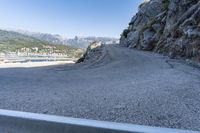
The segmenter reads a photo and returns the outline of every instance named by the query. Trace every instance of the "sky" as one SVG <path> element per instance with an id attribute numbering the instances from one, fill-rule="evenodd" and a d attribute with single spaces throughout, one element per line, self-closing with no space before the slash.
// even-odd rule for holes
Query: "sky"
<path id="1" fill-rule="evenodd" d="M 55 34 L 59 34 L 69 38 L 76 36 L 87 36 L 110 37 L 119 37 L 124 28 L 126 28 L 131 19 L 138 9 L 138 5 L 145 0 L 0 0 L 0 28 L 6 29 L 7 28 L 12 29 L 29 30 L 27 31 L 38 32 Z"/>

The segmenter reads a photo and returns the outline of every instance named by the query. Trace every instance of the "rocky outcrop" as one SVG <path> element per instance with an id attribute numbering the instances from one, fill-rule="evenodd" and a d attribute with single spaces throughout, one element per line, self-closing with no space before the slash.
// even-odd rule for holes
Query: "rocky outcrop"
<path id="1" fill-rule="evenodd" d="M 90 64 L 90 63 L 94 63 L 98 61 L 103 55 L 102 56 L 103 52 L 103 45 L 99 42 L 94 42 L 90 44 L 87 49 L 85 53 L 77 62 L 78 63 L 82 63 L 82 62 Z"/>
<path id="2" fill-rule="evenodd" d="M 125 29 L 121 36 L 120 43 L 121 45 L 142 50 L 154 51 L 165 55 L 169 55 L 171 57 L 177 57 L 191 59 L 200 62 L 200 0 L 150 0 L 140 5 L 138 13 L 134 16 L 129 24 L 129 28 Z"/>

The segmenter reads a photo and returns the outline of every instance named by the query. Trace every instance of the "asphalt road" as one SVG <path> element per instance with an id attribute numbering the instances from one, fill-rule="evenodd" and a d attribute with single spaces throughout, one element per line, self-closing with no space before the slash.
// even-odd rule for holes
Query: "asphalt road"
<path id="1" fill-rule="evenodd" d="M 39 113 L 59 115 L 72 117 L 111 121 L 163 127 L 177 128 L 181 129 L 198 130 L 200 131 L 200 70 L 191 66 L 187 65 L 180 61 L 176 60 L 172 60 L 159 55 L 147 52 L 138 51 L 114 45 L 109 45 L 105 47 L 107 53 L 102 61 L 91 64 L 68 65 L 34 68 L 12 68 L 0 69 L 0 108 Z"/>

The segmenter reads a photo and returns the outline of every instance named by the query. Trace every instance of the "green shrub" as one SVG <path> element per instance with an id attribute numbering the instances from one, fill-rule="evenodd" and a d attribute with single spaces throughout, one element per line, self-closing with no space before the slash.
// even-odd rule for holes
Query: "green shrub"
<path id="1" fill-rule="evenodd" d="M 125 29 L 121 35 L 121 36 L 125 36 L 123 37 L 127 38 L 129 33 L 130 33 L 130 30 L 129 29 Z"/>
<path id="2" fill-rule="evenodd" d="M 162 0 L 162 5 L 163 3 L 162 7 L 163 5 L 162 10 L 163 11 L 167 11 L 169 6 L 170 2 L 169 0 Z"/>

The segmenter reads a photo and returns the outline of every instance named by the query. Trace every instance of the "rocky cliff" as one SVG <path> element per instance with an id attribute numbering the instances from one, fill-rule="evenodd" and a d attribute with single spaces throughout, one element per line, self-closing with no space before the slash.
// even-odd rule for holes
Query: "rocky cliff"
<path id="1" fill-rule="evenodd" d="M 189 59 L 200 62 L 200 0 L 149 0 L 151 1 L 146 1 L 140 5 L 138 13 L 134 16 L 129 24 L 129 26 L 121 35 L 120 43 L 121 45 L 142 50 L 154 51 L 172 57 L 180 58 Z"/>
<path id="2" fill-rule="evenodd" d="M 82 62 L 90 64 L 92 64 L 96 63 L 100 60 L 101 60 L 102 57 L 104 57 L 105 50 L 102 44 L 100 43 L 102 42 L 94 42 L 90 44 L 87 49 L 85 53 L 77 62 L 78 63 L 82 63 Z"/>

